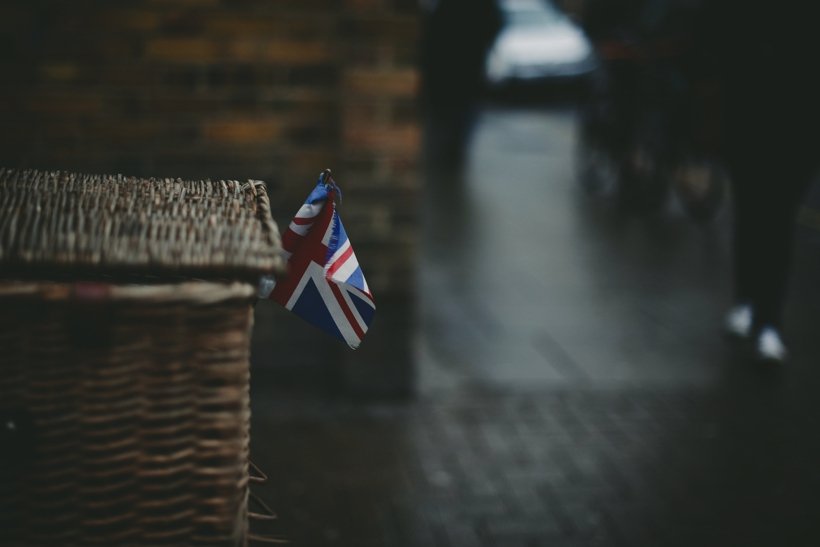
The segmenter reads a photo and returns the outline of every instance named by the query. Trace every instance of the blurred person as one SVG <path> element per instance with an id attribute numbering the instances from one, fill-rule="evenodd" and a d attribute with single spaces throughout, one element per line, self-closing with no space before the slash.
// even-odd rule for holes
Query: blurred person
<path id="1" fill-rule="evenodd" d="M 620 163 L 620 158 L 624 155 L 638 107 L 637 62 L 639 39 L 639 25 L 641 0 L 584 0 L 580 23 L 596 50 L 602 69 L 595 83 L 594 95 L 590 98 L 593 102 L 587 105 L 585 120 L 592 132 L 591 137 L 600 140 L 600 144 L 612 153 Z"/>
<path id="2" fill-rule="evenodd" d="M 688 116 L 693 104 L 691 95 L 694 84 L 688 64 L 697 5 L 694 0 L 585 0 L 581 14 L 582 26 L 596 48 L 602 67 L 585 109 L 582 130 L 583 145 L 598 148 L 611 163 L 616 192 L 622 206 L 633 212 L 652 212 L 664 204 L 672 174 L 689 159 L 697 156 L 692 124 Z M 592 189 L 602 181 L 585 180 Z"/>
<path id="3" fill-rule="evenodd" d="M 820 85 L 812 70 L 817 58 L 818 49 L 812 3 L 799 0 L 785 0 L 775 3 L 758 0 L 710 0 L 704 4 L 701 32 L 702 61 L 711 71 L 721 88 L 723 117 L 722 152 L 731 177 L 734 206 L 733 243 L 734 279 L 734 304 L 726 316 L 725 327 L 730 335 L 752 341 L 755 357 L 779 364 L 787 359 L 788 353 L 782 334 L 782 317 L 790 269 L 796 215 L 818 166 L 818 133 L 820 126 Z"/>
<path id="4" fill-rule="evenodd" d="M 427 159 L 433 167 L 447 170 L 460 168 L 463 164 L 477 104 L 485 84 L 485 58 L 502 24 L 500 11 L 495 0 L 426 0 L 422 5 L 425 13 L 422 42 L 421 61 L 422 83 L 422 105 L 425 110 Z"/>
<path id="5" fill-rule="evenodd" d="M 715 150 L 727 167 L 732 184 L 733 210 L 733 260 L 734 302 L 725 319 L 725 329 L 731 335 L 751 341 L 755 356 L 764 361 L 784 362 L 788 355 L 782 332 L 782 315 L 787 292 L 796 214 L 818 167 L 818 131 L 820 127 L 820 84 L 811 72 L 818 46 L 811 4 L 800 0 L 786 0 L 776 3 L 759 0 L 586 0 L 583 23 L 592 38 L 605 46 L 612 44 L 639 44 L 647 38 L 646 29 L 670 27 L 685 36 L 691 23 L 693 40 L 684 69 L 689 77 L 708 83 L 705 87 L 719 90 L 720 135 Z M 616 141 L 625 136 L 638 108 L 642 108 L 632 74 L 622 58 L 623 50 L 608 49 L 614 74 L 615 98 L 622 101 L 624 126 L 612 136 Z M 691 117 L 702 123 L 704 114 L 693 111 Z M 698 127 L 681 127 L 682 131 L 698 132 Z"/>

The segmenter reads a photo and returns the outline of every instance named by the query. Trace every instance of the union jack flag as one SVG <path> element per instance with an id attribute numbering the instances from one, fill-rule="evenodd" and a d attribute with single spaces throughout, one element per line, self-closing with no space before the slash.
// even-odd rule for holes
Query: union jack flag
<path id="1" fill-rule="evenodd" d="M 282 279 L 264 278 L 260 287 L 260 296 L 272 299 L 310 323 L 343 340 L 352 348 L 358 347 L 375 313 L 375 303 L 336 209 L 336 198 L 342 194 L 327 169 L 320 176 L 317 184 L 295 216 L 282 237 L 282 246 L 288 262 L 288 274 Z"/>

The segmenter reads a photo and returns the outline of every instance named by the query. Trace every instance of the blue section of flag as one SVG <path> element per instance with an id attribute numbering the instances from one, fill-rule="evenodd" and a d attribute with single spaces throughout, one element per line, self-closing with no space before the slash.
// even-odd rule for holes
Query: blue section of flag
<path id="1" fill-rule="evenodd" d="M 365 284 L 364 276 L 360 268 L 357 268 L 345 282 L 345 283 L 350 285 L 360 290 L 365 291 L 367 290 Z"/>
<path id="2" fill-rule="evenodd" d="M 375 309 L 372 304 L 361 299 L 354 292 L 348 293 L 353 304 L 365 323 L 369 325 L 375 314 Z"/>
<path id="3" fill-rule="evenodd" d="M 340 247 L 346 240 L 347 242 L 348 237 L 341 221 L 338 215 L 338 213 L 334 213 L 335 226 L 334 227 L 334 235 L 336 239 L 335 244 L 333 249 L 334 251 Z"/>
<path id="4" fill-rule="evenodd" d="M 347 237 L 338 214 L 334 209 L 332 220 L 331 236 L 328 245 L 328 251 L 326 257 L 326 262 L 330 260 L 333 255 L 347 239 Z"/>
<path id="5" fill-rule="evenodd" d="M 344 339 L 341 333 L 337 327 L 324 301 L 313 280 L 312 279 L 307 282 L 299 298 L 294 305 L 291 311 L 309 322 L 334 336 Z"/>
<path id="6" fill-rule="evenodd" d="M 304 204 L 314 204 L 323 201 L 327 200 L 328 194 L 328 186 L 320 179 L 317 184 L 307 198 Z"/>

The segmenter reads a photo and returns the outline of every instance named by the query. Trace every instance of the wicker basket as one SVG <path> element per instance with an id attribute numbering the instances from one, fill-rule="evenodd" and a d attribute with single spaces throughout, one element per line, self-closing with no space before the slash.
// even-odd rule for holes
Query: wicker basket
<path id="1" fill-rule="evenodd" d="M 258 182 L 153 180 L 0 170 L 0 391 L 0 545 L 243 545 L 247 542 L 249 419 L 249 347 L 255 279 L 279 268 L 278 233 L 270 215 L 264 185 Z"/>

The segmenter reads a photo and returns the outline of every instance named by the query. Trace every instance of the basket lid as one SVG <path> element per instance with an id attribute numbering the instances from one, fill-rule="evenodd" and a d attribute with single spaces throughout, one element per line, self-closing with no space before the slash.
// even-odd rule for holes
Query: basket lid
<path id="1" fill-rule="evenodd" d="M 271 215 L 265 184 L 261 181 L 150 179 L 112 175 L 88 175 L 57 171 L 20 170 L 0 168 L 0 277 L 51 279 L 82 276 L 128 278 L 156 278 L 161 281 L 176 277 L 199 277 L 211 279 L 252 279 L 263 274 L 278 273 L 284 266 L 280 253 L 279 231 Z"/>

